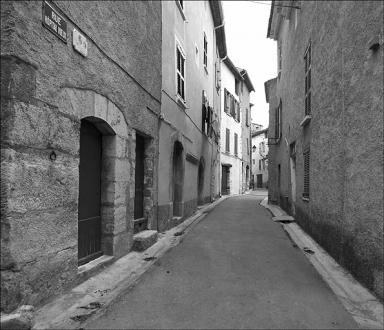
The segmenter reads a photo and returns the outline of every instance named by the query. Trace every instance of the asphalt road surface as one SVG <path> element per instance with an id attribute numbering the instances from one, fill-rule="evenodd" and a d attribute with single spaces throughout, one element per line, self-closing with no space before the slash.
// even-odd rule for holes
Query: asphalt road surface
<path id="1" fill-rule="evenodd" d="M 184 237 L 182 243 L 171 250 L 155 263 L 151 270 L 144 274 L 137 285 L 109 307 L 105 314 L 88 325 L 88 329 L 140 329 L 144 328 L 189 329 L 195 328 L 234 329 L 246 328 L 281 329 L 352 329 L 358 327 L 353 319 L 303 254 L 289 239 L 279 224 L 272 221 L 270 213 L 259 204 L 263 197 L 261 193 L 228 198 L 214 209 Z"/>

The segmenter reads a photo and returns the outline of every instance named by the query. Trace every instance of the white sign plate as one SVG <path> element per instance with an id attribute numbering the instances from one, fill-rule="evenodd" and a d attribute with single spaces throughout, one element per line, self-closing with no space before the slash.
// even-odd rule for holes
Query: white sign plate
<path id="1" fill-rule="evenodd" d="M 87 56 L 88 52 L 88 43 L 86 37 L 74 28 L 72 36 L 73 36 L 73 46 L 75 50 L 85 57 Z"/>

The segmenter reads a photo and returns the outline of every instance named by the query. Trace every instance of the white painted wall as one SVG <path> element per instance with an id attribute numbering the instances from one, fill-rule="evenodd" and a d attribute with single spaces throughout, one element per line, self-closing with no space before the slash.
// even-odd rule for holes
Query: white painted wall
<path id="1" fill-rule="evenodd" d="M 231 164 L 230 173 L 230 194 L 242 194 L 242 163 L 241 159 L 242 155 L 242 131 L 241 126 L 242 122 L 236 122 L 234 118 L 228 114 L 224 112 L 224 89 L 226 89 L 234 96 L 237 101 L 239 101 L 239 97 L 235 94 L 235 78 L 232 72 L 228 68 L 224 62 L 221 65 L 221 139 L 221 164 Z M 226 128 L 230 129 L 230 152 L 226 154 Z M 235 157 L 234 150 L 234 135 L 236 132 L 238 136 L 238 153 Z"/>

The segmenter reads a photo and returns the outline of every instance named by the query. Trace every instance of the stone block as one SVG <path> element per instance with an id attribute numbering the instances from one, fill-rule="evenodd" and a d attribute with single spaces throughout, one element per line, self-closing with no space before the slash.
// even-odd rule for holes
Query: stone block
<path id="1" fill-rule="evenodd" d="M 35 261 L 38 259 L 43 258 L 51 253 L 57 253 L 59 251 L 77 246 L 77 232 L 78 224 L 77 205 L 68 205 L 48 210 L 44 210 L 37 212 L 30 212 L 16 216 L 14 214 L 10 220 L 9 243 L 9 249 L 12 256 L 16 263 L 22 263 Z"/>
<path id="2" fill-rule="evenodd" d="M 34 154 L 21 153 L 11 149 L 2 149 L 1 156 L 1 165 L 2 169 L 7 175 L 2 177 L 2 184 L 8 185 L 7 196 L 7 201 L 8 211 L 22 213 L 58 207 L 68 204 L 77 204 L 78 198 L 78 160 L 65 154 L 57 153 L 57 157 L 55 161 L 50 161 L 48 152 L 43 152 L 39 154 Z"/>
<path id="3" fill-rule="evenodd" d="M 36 67 L 29 63 L 14 56 L 7 56 L 1 55 L 1 66 L 2 70 L 1 79 L 1 97 L 12 98 L 16 98 L 22 100 L 29 100 L 36 95 Z"/>
<path id="4" fill-rule="evenodd" d="M 31 329 L 33 325 L 34 319 L 34 307 L 30 305 L 21 305 L 17 310 L 10 314 L 1 313 L 1 329 Z"/>
<path id="5" fill-rule="evenodd" d="M 132 249 L 135 251 L 143 251 L 147 249 L 151 246 L 156 243 L 158 236 L 158 235 L 157 231 L 153 230 L 145 230 L 143 231 L 138 233 L 133 236 L 133 245 Z"/>
<path id="6" fill-rule="evenodd" d="M 99 94 L 95 93 L 94 96 L 94 116 L 98 118 L 102 119 L 107 122 L 112 126 L 110 122 L 109 122 L 107 118 L 108 106 L 108 99 L 103 96 Z"/>

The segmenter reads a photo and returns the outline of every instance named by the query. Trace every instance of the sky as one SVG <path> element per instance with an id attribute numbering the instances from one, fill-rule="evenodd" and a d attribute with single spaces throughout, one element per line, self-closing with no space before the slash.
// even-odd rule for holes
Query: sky
<path id="1" fill-rule="evenodd" d="M 264 1 L 262 4 L 249 1 L 222 1 L 224 16 L 227 49 L 227 53 L 229 57 L 236 66 L 247 70 L 255 90 L 251 95 L 251 101 L 254 105 L 252 111 L 252 122 L 262 124 L 265 128 L 268 127 L 268 105 L 265 99 L 264 82 L 277 76 L 276 41 L 266 38 L 270 9 L 270 1 Z"/>

